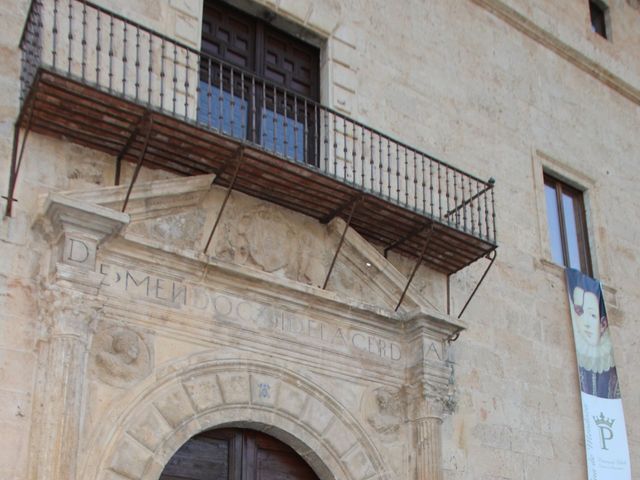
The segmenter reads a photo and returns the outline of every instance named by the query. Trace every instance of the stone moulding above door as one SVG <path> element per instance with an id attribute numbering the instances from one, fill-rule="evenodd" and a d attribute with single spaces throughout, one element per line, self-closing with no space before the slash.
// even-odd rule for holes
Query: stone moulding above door
<path id="1" fill-rule="evenodd" d="M 91 441 L 89 451 L 106 452 L 102 457 L 85 465 L 80 478 L 111 479 L 115 475 L 129 479 L 156 480 L 175 451 L 192 436 L 202 431 L 221 426 L 235 426 L 263 431 L 289 444 L 307 461 L 322 480 L 363 480 L 368 479 L 391 480 L 393 476 L 376 447 L 369 439 L 365 429 L 332 394 L 290 370 L 262 363 L 254 363 L 243 360 L 215 360 L 215 356 L 201 354 L 190 358 L 160 373 L 154 383 L 132 392 L 119 408 L 111 412 L 114 422 L 104 425 Z"/>

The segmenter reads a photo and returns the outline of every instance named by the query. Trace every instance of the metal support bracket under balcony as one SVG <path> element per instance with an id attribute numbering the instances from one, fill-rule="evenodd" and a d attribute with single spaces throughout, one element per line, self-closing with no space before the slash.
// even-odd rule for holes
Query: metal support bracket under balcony
<path id="1" fill-rule="evenodd" d="M 431 227 L 428 232 L 422 249 L 420 253 L 412 271 L 403 291 L 397 304 L 394 311 L 397 311 L 401 305 L 412 282 L 419 267 L 423 261 L 434 231 L 433 224 L 431 224 Z"/>
<path id="2" fill-rule="evenodd" d="M 473 298 L 486 277 L 489 271 L 493 265 L 497 257 L 497 250 L 494 250 L 486 256 L 490 261 L 489 265 L 486 268 L 483 274 L 474 289 L 465 303 L 457 318 L 461 318 L 467 307 Z"/>
<path id="3" fill-rule="evenodd" d="M 226 193 L 219 211 L 203 251 L 205 253 L 207 252 L 226 206 L 232 190 L 234 186 L 244 158 L 244 147 L 240 147 L 235 156 L 229 158 L 229 159 L 221 170 L 218 176 L 222 174 L 230 164 L 232 160 L 236 160 L 236 167 L 231 180 L 227 188 Z"/>
<path id="4" fill-rule="evenodd" d="M 339 253 L 341 249 L 345 239 L 347 231 L 350 226 L 353 215 L 357 208 L 360 203 L 361 205 L 362 197 L 358 195 L 351 203 L 351 209 L 346 223 L 342 234 L 337 248 L 332 260 L 324 282 L 322 288 L 326 289 L 329 280 Z"/>
<path id="5" fill-rule="evenodd" d="M 18 201 L 14 196 L 18 176 L 21 167 L 27 139 L 31 129 L 34 108 L 32 107 L 29 112 L 24 134 L 22 140 L 18 154 L 18 145 L 20 142 L 20 124 L 22 120 L 22 111 L 14 125 L 14 136 L 12 148 L 12 152 L 10 170 L 9 186 L 7 196 L 1 196 L 8 201 L 7 202 L 5 213 L 5 217 L 12 217 L 12 212 L 13 202 Z"/>
<path id="6" fill-rule="evenodd" d="M 139 135 L 142 128 L 149 120 L 149 116 L 150 112 L 146 111 L 144 115 L 141 116 L 139 121 L 136 125 L 124 146 L 118 155 L 116 159 L 115 175 L 114 184 L 118 185 L 120 184 L 121 170 L 122 161 L 128 152 L 137 136 Z"/>
<path id="7" fill-rule="evenodd" d="M 148 114 L 147 119 L 146 132 L 143 147 L 139 154 L 136 166 L 126 195 L 123 203 L 122 212 L 125 212 L 133 187 L 137 179 L 142 166 L 144 161 L 152 131 L 153 125 L 153 117 Z"/>

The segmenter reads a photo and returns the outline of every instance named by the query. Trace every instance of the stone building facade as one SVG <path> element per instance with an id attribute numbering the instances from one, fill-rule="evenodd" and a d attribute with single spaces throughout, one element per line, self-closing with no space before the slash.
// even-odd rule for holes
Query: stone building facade
<path id="1" fill-rule="evenodd" d="M 346 224 L 352 217 L 340 214 L 325 224 L 277 203 L 214 183 L 218 173 L 180 176 L 144 163 L 129 195 L 136 162 L 121 163 L 121 185 L 115 185 L 116 156 L 87 146 L 80 137 L 44 134 L 34 125 L 26 140 L 14 191 L 2 199 L 3 210 L 13 203 L 0 228 L 0 477 L 7 479 L 158 479 L 174 454 L 196 434 L 223 426 L 261 431 L 292 447 L 322 479 L 585 479 L 587 475 L 576 361 L 562 267 L 554 263 L 545 200 L 545 174 L 582 191 L 592 272 L 604 283 L 626 419 L 632 470 L 640 463 L 640 385 L 632 371 L 640 362 L 636 346 L 640 325 L 634 316 L 640 309 L 637 211 L 640 207 L 637 158 L 640 153 L 640 7 L 635 0 L 606 1 L 607 39 L 591 29 L 588 1 L 502 0 L 416 1 L 228 0 L 234 6 L 318 47 L 320 104 L 446 160 L 449 165 L 483 179 L 494 177 L 498 257 L 461 318 L 457 318 L 490 262 L 483 257 L 449 276 L 425 261 L 414 273 L 415 257 L 389 250 Z M 21 108 L 21 38 L 30 3 L 0 1 L 2 64 L 0 68 L 0 191 L 10 191 L 13 148 L 20 152 L 25 129 L 15 147 L 13 126 Z M 184 45 L 201 49 L 203 0 L 103 0 L 101 6 Z M 84 2 L 43 0 L 42 25 L 62 30 L 71 15 L 72 32 L 95 31 L 97 24 L 81 22 Z M 150 62 L 134 87 L 150 90 L 159 65 Z M 365 157 L 365 130 L 349 133 L 353 140 L 353 178 L 356 153 Z M 68 71 L 95 65 L 98 55 L 83 52 Z M 187 87 L 174 94 L 174 105 L 199 102 Z M 52 38 L 42 37 L 43 62 L 51 62 Z M 407 199 L 414 179 L 425 180 L 405 168 Z M 73 54 L 60 36 L 58 61 Z M 335 157 L 335 168 L 352 168 L 346 155 Z M 185 107 L 184 122 L 196 121 L 196 110 Z M 108 41 L 106 15 L 97 38 Z"/>

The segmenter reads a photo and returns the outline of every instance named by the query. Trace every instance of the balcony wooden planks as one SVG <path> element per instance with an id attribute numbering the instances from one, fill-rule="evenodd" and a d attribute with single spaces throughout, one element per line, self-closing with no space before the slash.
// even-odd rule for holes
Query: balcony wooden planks
<path id="1" fill-rule="evenodd" d="M 32 128 L 39 133 L 66 139 L 78 144 L 116 156 L 124 152 L 124 159 L 134 161 L 143 147 L 145 133 L 143 123 L 151 116 L 153 124 L 144 165 L 182 175 L 217 173 L 216 184 L 228 187 L 238 162 L 241 161 L 234 189 L 285 207 L 320 220 L 336 212 L 346 219 L 350 209 L 344 207 L 360 196 L 361 200 L 352 217 L 352 227 L 370 241 L 385 247 L 406 239 L 392 250 L 411 256 L 418 256 L 428 236 L 430 245 L 423 259 L 430 267 L 447 274 L 456 272 L 495 249 L 495 244 L 419 213 L 399 205 L 395 201 L 379 197 L 323 173 L 314 167 L 291 161 L 240 140 L 199 127 L 195 122 L 182 120 L 151 110 L 133 100 L 115 96 L 96 88 L 62 76 L 45 69 L 40 69 L 24 107 L 23 127 L 32 113 Z M 244 146 L 242 160 L 238 159 L 237 151 Z"/>

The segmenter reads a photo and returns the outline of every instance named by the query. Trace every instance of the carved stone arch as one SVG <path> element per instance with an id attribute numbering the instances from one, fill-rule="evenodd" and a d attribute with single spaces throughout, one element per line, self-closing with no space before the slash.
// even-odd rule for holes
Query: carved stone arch
<path id="1" fill-rule="evenodd" d="M 393 478 L 375 445 L 369 440 L 363 427 L 332 395 L 294 372 L 277 366 L 243 360 L 212 360 L 210 356 L 199 355 L 168 367 L 156 377 L 156 381 L 131 394 L 120 409 L 111 413 L 112 424 L 96 434 L 91 450 L 105 452 L 95 463 L 87 465 L 81 478 L 94 478 L 98 480 L 129 479 L 156 480 L 171 457 L 189 438 L 203 431 L 218 427 L 231 426 L 260 430 L 285 442 L 307 461 L 322 480 L 380 480 Z"/>

